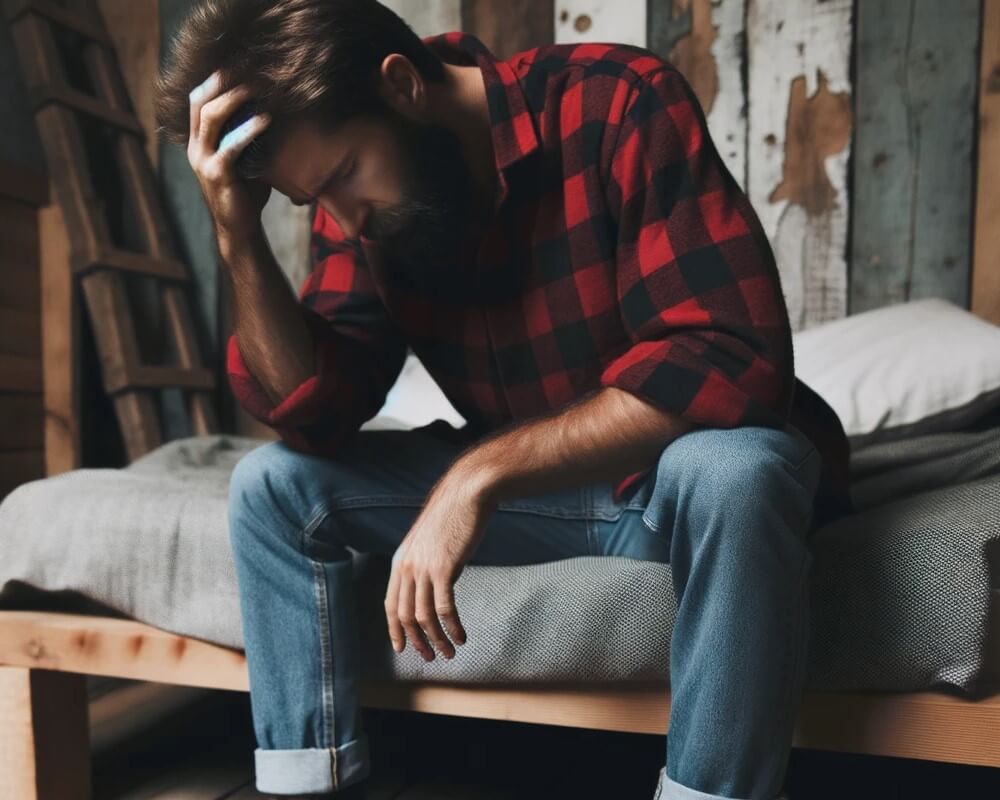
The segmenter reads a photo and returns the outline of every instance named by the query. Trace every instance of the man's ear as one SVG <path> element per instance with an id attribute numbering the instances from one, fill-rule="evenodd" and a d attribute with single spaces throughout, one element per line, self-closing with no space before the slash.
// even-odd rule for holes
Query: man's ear
<path id="1" fill-rule="evenodd" d="M 380 66 L 380 78 L 378 90 L 384 102 L 396 111 L 413 119 L 421 119 L 425 112 L 427 100 L 425 83 L 419 72 L 410 60 L 401 54 L 393 53 L 387 55 Z"/>

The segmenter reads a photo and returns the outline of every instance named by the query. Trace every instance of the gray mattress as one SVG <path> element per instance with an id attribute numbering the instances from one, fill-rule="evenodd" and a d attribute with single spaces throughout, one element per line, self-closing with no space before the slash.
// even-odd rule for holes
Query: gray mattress
<path id="1" fill-rule="evenodd" d="M 858 512 L 815 531 L 808 686 L 820 690 L 913 690 L 952 686 L 973 697 L 991 691 L 998 644 L 990 634 L 1000 538 L 1000 427 L 973 432 L 938 434 L 867 447 L 852 454 L 853 492 Z M 222 435 L 186 438 L 168 443 L 122 470 L 85 469 L 21 485 L 0 504 L 0 608 L 56 608 L 121 614 L 173 632 L 242 648 L 238 592 L 227 532 L 227 484 L 232 467 L 261 440 Z M 354 554 L 366 669 L 379 677 L 463 682 L 668 681 L 670 636 L 677 608 L 669 565 L 618 557 L 585 557 L 517 567 L 466 566 L 454 589 L 470 639 L 455 659 L 425 662 L 411 647 L 396 655 L 388 642 L 382 603 L 389 564 L 385 558 Z"/>

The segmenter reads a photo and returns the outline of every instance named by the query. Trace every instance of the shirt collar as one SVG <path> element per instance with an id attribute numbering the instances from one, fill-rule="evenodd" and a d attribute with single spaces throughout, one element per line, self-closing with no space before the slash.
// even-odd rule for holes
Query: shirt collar
<path id="1" fill-rule="evenodd" d="M 539 148 L 539 140 L 523 89 L 512 67 L 506 62 L 497 58 L 478 37 L 466 32 L 456 31 L 426 37 L 423 42 L 448 61 L 462 60 L 462 56 L 479 66 L 483 74 L 490 120 L 491 134 L 499 180 L 497 208 L 508 194 L 507 170 Z"/>

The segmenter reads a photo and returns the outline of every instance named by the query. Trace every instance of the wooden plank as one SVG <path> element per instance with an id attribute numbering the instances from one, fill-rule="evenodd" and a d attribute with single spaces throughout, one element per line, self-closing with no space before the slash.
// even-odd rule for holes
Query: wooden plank
<path id="1" fill-rule="evenodd" d="M 193 429 L 196 434 L 202 435 L 216 432 L 219 428 L 209 392 L 215 388 L 215 380 L 213 374 L 208 370 L 198 366 L 201 362 L 194 330 L 193 321 L 190 316 L 186 299 L 178 288 L 168 287 L 163 290 L 163 297 L 168 323 L 178 354 L 178 360 L 182 368 L 190 373 L 202 375 L 206 378 L 200 385 L 184 384 L 189 388 L 199 388 L 205 390 L 187 395 L 188 407 Z"/>
<path id="2" fill-rule="evenodd" d="M 41 333 L 40 310 L 32 308 L 24 309 L 5 309 L 0 315 L 0 353 L 11 355 L 23 356 L 40 360 L 41 352 Z"/>
<path id="3" fill-rule="evenodd" d="M 487 0 L 462 0 L 462 29 L 478 37 L 498 58 L 507 59 L 519 52 L 554 42 L 554 0 L 510 0 L 502 4 Z"/>
<path id="4" fill-rule="evenodd" d="M 555 40 L 559 43 L 590 42 L 621 43 L 647 47 L 647 8 L 644 2 L 623 3 L 612 0 L 556 0 L 554 8 L 554 20 Z"/>
<path id="5" fill-rule="evenodd" d="M 54 475 L 79 467 L 81 463 L 81 431 L 80 358 L 81 324 L 79 303 L 70 266 L 69 243 L 61 207 L 55 204 L 42 209 L 39 215 L 39 231 L 41 247 L 42 308 L 43 328 L 42 334 L 45 414 L 44 433 L 47 475 Z"/>
<path id="6" fill-rule="evenodd" d="M 131 620 L 29 611 L 0 611 L 0 665 L 29 666 L 224 689 L 249 690 L 244 652 L 172 634 Z M 941 692 L 876 693 L 807 691 L 804 696 L 793 744 L 800 747 L 1000 767 L 1000 739 L 994 735 L 1000 723 L 1000 693 L 977 701 Z M 364 706 L 617 731 L 658 734 L 668 731 L 670 703 L 669 687 L 665 684 L 508 685 L 366 682 L 360 688 Z"/>
<path id="7" fill-rule="evenodd" d="M 1000 191 L 996 179 L 1000 172 L 1000 0 L 983 0 L 981 51 L 979 83 L 976 203 L 971 308 L 974 313 L 1000 326 Z"/>
<path id="8" fill-rule="evenodd" d="M 42 375 L 41 364 L 37 358 L 0 354 L 0 391 L 38 393 L 42 391 Z"/>
<path id="9" fill-rule="evenodd" d="M 41 451 L 44 446 L 44 408 L 41 394 L 0 394 L 0 451 L 21 450 L 30 450 Z"/>
<path id="10" fill-rule="evenodd" d="M 90 777 L 85 678 L 81 675 L 0 666 L 0 797 L 22 800 L 87 800 L 90 796 Z"/>
<path id="11" fill-rule="evenodd" d="M 187 686 L 249 691 L 244 652 L 169 633 L 136 621 L 103 617 L 30 611 L 0 611 L 0 664 L 70 671 Z"/>
<path id="12" fill-rule="evenodd" d="M 138 122 L 130 112 L 117 111 L 104 105 L 89 95 L 68 87 L 53 86 L 44 91 L 36 91 L 31 94 L 32 103 L 36 109 L 53 104 L 84 114 L 135 136 L 145 139 L 145 136 Z"/>
<path id="13" fill-rule="evenodd" d="M 649 6 L 649 48 L 677 66 L 691 85 L 706 115 L 710 134 L 729 170 L 741 187 L 746 187 L 746 167 L 747 101 L 742 77 L 745 66 L 745 30 L 746 0 L 728 0 L 724 3 L 714 3 L 709 0 L 667 0 L 663 2 L 651 2 Z"/>
<path id="14" fill-rule="evenodd" d="M 106 391 L 112 394 L 137 389 L 181 388 L 191 390 L 210 390 L 214 385 L 214 377 L 209 370 L 202 368 L 186 368 L 166 366 L 140 365 L 125 372 L 115 371 L 105 387 Z"/>
<path id="15" fill-rule="evenodd" d="M 775 251 L 793 331 L 845 316 L 847 305 L 847 272 L 846 249 L 849 208 L 847 176 L 852 120 L 849 69 L 851 0 L 805 0 L 792 4 L 775 0 L 749 0 L 747 23 L 748 51 L 748 194 Z"/>
<path id="16" fill-rule="evenodd" d="M 974 111 L 977 64 L 974 43 L 978 36 L 979 0 L 958 0 L 944 4 L 918 0 L 875 0 L 858 5 L 856 60 L 855 64 L 857 121 L 853 173 L 850 313 L 916 299 L 941 296 L 965 308 L 969 304 L 970 230 L 972 220 Z"/>
<path id="17" fill-rule="evenodd" d="M 25 13 L 34 13 L 44 17 L 56 23 L 62 27 L 76 32 L 88 38 L 108 45 L 112 44 L 104 28 L 84 13 L 72 11 L 52 0 L 5 0 L 7 18 L 13 20 Z"/>
<path id="18" fill-rule="evenodd" d="M 4 197 L 0 197 L 0 253 L 4 262 L 2 272 L 12 268 L 36 270 L 38 261 L 37 217 L 37 210 L 32 206 Z"/>
<path id="19" fill-rule="evenodd" d="M 114 46 L 122 76 L 127 86 L 127 95 L 139 123 L 146 134 L 146 154 L 153 171 L 157 167 L 159 156 L 159 140 L 153 133 L 156 127 L 154 104 L 154 83 L 151 77 L 159 71 L 160 57 L 159 0 L 144 0 L 140 3 L 133 0 L 100 0 L 101 15 Z"/>
<path id="20" fill-rule="evenodd" d="M 104 270 L 86 275 L 81 281 L 84 295 L 101 358 L 103 383 L 106 391 L 113 392 L 115 387 L 128 386 L 130 373 L 141 366 L 137 342 L 127 298 L 120 276 Z M 133 460 L 156 448 L 162 441 L 157 410 L 151 394 L 145 391 L 116 394 L 113 400 L 129 460 Z"/>
<path id="21" fill-rule="evenodd" d="M 48 180 L 46 176 L 22 165 L 8 161 L 0 160 L 0 197 L 37 208 L 48 203 Z"/>
<path id="22" fill-rule="evenodd" d="M 111 269 L 174 282 L 184 283 L 190 280 L 183 264 L 173 259 L 154 257 L 109 246 L 99 246 L 95 252 L 82 253 L 75 261 L 73 270 L 79 274 L 86 274 L 96 269 Z"/>

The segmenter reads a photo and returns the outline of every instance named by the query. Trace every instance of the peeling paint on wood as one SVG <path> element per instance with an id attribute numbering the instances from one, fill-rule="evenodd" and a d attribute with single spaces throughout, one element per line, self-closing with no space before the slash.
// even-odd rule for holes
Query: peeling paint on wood
<path id="1" fill-rule="evenodd" d="M 749 0 L 747 20 L 749 113 L 748 118 L 748 193 L 774 248 L 793 331 L 845 316 L 847 293 L 846 243 L 849 202 L 846 190 L 850 137 L 844 133 L 852 128 L 848 61 L 851 41 L 851 0 L 803 0 L 795 5 L 772 0 Z"/>
<path id="2" fill-rule="evenodd" d="M 666 57 L 679 68 L 692 86 L 705 112 L 712 139 L 731 173 L 741 186 L 746 187 L 746 94 L 742 78 L 746 54 L 744 25 L 746 8 L 745 0 L 677 0 L 662 2 L 651 0 L 649 24 L 650 49 Z"/>
<path id="3" fill-rule="evenodd" d="M 922 0 L 871 0 L 859 5 L 856 56 L 858 118 L 853 175 L 854 196 L 850 309 L 852 313 L 917 298 L 942 297 L 964 307 L 968 303 L 973 174 L 974 110 L 977 70 L 975 43 L 979 32 L 979 0 L 955 0 L 946 4 Z"/>
<path id="4" fill-rule="evenodd" d="M 647 37 L 647 12 L 646 3 L 639 0 L 624 3 L 611 0 L 555 0 L 555 40 L 559 43 L 588 42 L 623 43 L 646 47 Z"/>

